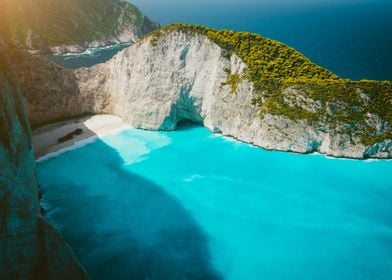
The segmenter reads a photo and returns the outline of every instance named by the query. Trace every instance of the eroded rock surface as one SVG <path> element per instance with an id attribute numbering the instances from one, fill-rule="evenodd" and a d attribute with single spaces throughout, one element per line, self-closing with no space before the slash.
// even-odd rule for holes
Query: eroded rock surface
<path id="1" fill-rule="evenodd" d="M 6 40 L 14 42 L 24 48 L 35 52 L 61 54 L 72 52 L 82 52 L 88 48 L 102 47 L 114 44 L 125 43 L 133 43 L 146 34 L 160 26 L 148 18 L 135 6 L 126 1 L 118 0 L 69 0 L 65 1 L 41 0 L 5 0 L 0 2 L 0 9 L 2 13 L 0 20 L 0 36 Z"/>
<path id="2" fill-rule="evenodd" d="M 68 245 L 61 236 L 40 214 L 39 193 L 39 188 L 36 175 L 31 138 L 31 132 L 29 123 L 25 113 L 24 105 L 21 97 L 19 85 L 10 66 L 9 51 L 0 40 L 0 184 L 0 279 L 87 279 L 85 272 L 79 264 Z"/>
<path id="3" fill-rule="evenodd" d="M 229 74 L 246 77 L 247 66 L 240 57 L 233 53 L 228 56 L 226 50 L 214 43 L 206 35 L 177 31 L 164 33 L 155 43 L 153 36 L 148 37 L 119 53 L 111 60 L 106 63 L 73 71 L 67 70 L 53 64 L 40 57 L 36 57 L 14 49 L 13 58 L 22 87 L 22 91 L 32 125 L 36 127 L 59 120 L 72 118 L 85 114 L 114 114 L 122 117 L 125 122 L 137 128 L 153 130 L 174 130 L 179 121 L 188 120 L 202 124 L 214 132 L 229 136 L 267 149 L 305 153 L 318 152 L 337 157 L 360 158 L 392 158 L 391 138 L 387 136 L 392 134 L 391 125 L 383 115 L 376 114 L 368 110 L 368 104 L 374 96 L 360 89 L 360 108 L 332 96 L 332 102 L 313 98 L 313 94 L 292 86 L 283 89 L 278 105 L 282 111 L 289 109 L 299 109 L 301 113 L 317 117 L 315 121 L 291 117 L 265 109 L 262 113 L 261 107 L 254 100 L 261 99 L 267 104 L 269 95 L 260 92 L 249 78 L 241 78 L 235 86 L 236 90 L 227 82 Z M 392 91 L 385 94 L 386 100 L 381 106 L 392 107 Z M 350 114 L 361 110 L 362 125 Z M 342 117 L 344 121 L 337 121 L 338 116 Z M 371 141 L 363 141 L 367 136 Z"/>
<path id="4" fill-rule="evenodd" d="M 337 157 L 362 158 L 390 158 L 392 154 L 390 140 L 382 141 L 370 146 L 365 145 L 350 132 L 350 127 L 332 127 L 327 121 L 310 124 L 305 120 L 294 120 L 282 115 L 266 113 L 260 117 L 259 107 L 252 104 L 252 100 L 258 96 L 253 83 L 247 79 L 242 79 L 238 85 L 237 92 L 233 93 L 229 85 L 225 85 L 229 73 L 243 75 L 247 67 L 237 55 L 227 56 L 222 48 L 210 41 L 206 36 L 199 34 L 189 34 L 179 31 L 166 33 L 156 43 L 147 38 L 116 55 L 111 61 L 88 69 L 80 69 L 75 72 L 79 80 L 80 92 L 85 95 L 110 96 L 105 98 L 112 104 L 105 107 L 112 113 L 117 114 L 134 127 L 153 130 L 174 130 L 180 120 L 188 120 L 201 123 L 212 131 L 221 133 L 258 146 L 269 149 L 305 153 L 318 152 Z M 288 87 L 284 92 L 284 106 L 296 106 L 310 112 L 317 113 L 321 107 L 320 101 L 310 99 L 299 90 Z M 377 116 L 371 116 L 368 125 L 380 130 L 381 123 L 385 129 L 390 130 L 390 124 L 382 123 Z M 340 104 L 329 104 L 330 110 Z M 342 133 L 348 129 L 349 133 Z"/>

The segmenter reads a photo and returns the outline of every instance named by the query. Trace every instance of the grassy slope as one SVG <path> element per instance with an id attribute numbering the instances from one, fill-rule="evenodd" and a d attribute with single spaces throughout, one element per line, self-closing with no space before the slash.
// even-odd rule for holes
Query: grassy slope
<path id="1" fill-rule="evenodd" d="M 277 115 L 283 115 L 295 120 L 302 119 L 314 124 L 324 122 L 330 124 L 332 129 L 340 133 L 345 133 L 351 136 L 356 136 L 367 146 L 386 139 L 392 139 L 392 133 L 391 129 L 392 123 L 392 83 L 387 81 L 371 81 L 367 80 L 355 81 L 340 78 L 333 73 L 313 63 L 299 52 L 279 42 L 265 38 L 259 35 L 245 32 L 236 32 L 225 30 L 216 30 L 194 25 L 173 24 L 156 31 L 149 37 L 153 45 L 157 44 L 160 36 L 169 32 L 176 31 L 204 34 L 212 41 L 223 48 L 222 56 L 230 57 L 233 52 L 240 57 L 248 67 L 245 75 L 241 76 L 237 73 L 230 73 L 227 68 L 228 78 L 225 84 L 231 85 L 231 92 L 235 93 L 242 79 L 252 80 L 260 96 L 253 100 L 253 104 L 257 104 L 260 108 L 261 117 L 266 113 Z M 297 88 L 302 96 L 318 102 L 320 109 L 316 112 L 309 111 L 301 107 L 291 106 L 285 103 L 283 91 L 288 88 Z M 376 115 L 386 122 L 384 131 L 378 132 L 366 123 L 366 117 L 368 113 Z"/>
<path id="2" fill-rule="evenodd" d="M 128 3 L 117 0 L 68 0 L 64 1 L 44 0 L 5 0 L 7 5 L 5 10 L 7 19 L 8 27 L 11 33 L 11 38 L 22 44 L 25 42 L 27 30 L 31 30 L 40 38 L 42 42 L 48 45 L 65 44 L 80 44 L 114 35 L 118 26 L 118 21 L 123 10 L 127 11 L 124 15 L 125 22 L 140 27 L 143 23 L 144 17 L 136 7 Z"/>

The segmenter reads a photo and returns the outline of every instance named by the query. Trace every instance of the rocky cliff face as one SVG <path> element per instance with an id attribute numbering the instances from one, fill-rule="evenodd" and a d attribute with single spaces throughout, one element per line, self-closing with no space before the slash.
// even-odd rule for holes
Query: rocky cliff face
<path id="1" fill-rule="evenodd" d="M 115 56 L 111 61 L 86 69 L 80 69 L 73 72 L 57 66 L 43 59 L 19 50 L 12 50 L 12 55 L 31 123 L 35 127 L 63 119 L 89 114 L 105 113 L 118 115 L 134 127 L 153 130 L 173 130 L 181 120 L 197 121 L 211 130 L 267 149 L 305 153 L 318 152 L 337 157 L 362 158 L 392 158 L 391 111 L 387 109 L 392 105 L 392 85 L 387 82 L 356 83 L 343 80 L 318 80 L 305 85 L 292 83 L 281 88 L 278 93 L 272 94 L 262 88 L 249 77 L 249 66 L 236 52 L 230 52 L 204 34 L 173 29 L 158 35 L 151 35 Z M 333 77 L 330 73 L 313 65 L 290 49 L 309 67 Z M 283 46 L 283 53 L 288 48 Z"/>
<path id="2" fill-rule="evenodd" d="M 58 232 L 49 224 L 45 220 L 40 214 L 39 189 L 35 169 L 31 140 L 31 133 L 29 123 L 24 111 L 24 106 L 21 99 L 20 90 L 10 65 L 8 51 L 0 40 L 0 171 L 0 279 L 87 279 L 86 274 L 77 261 L 69 247 Z"/>
<path id="3" fill-rule="evenodd" d="M 51 53 L 60 54 L 70 52 L 81 52 L 90 47 L 101 47 L 113 44 L 134 42 L 147 33 L 157 28 L 158 25 L 145 16 L 133 5 L 127 2 L 119 0 L 72 0 L 64 1 L 42 0 L 5 0 L 0 3 L 2 14 L 0 21 L 0 36 L 25 48 L 45 53 Z"/>
<path id="4" fill-rule="evenodd" d="M 34 127 L 87 113 L 110 113 L 118 115 L 134 127 L 153 130 L 173 130 L 181 120 L 189 120 L 202 124 L 212 131 L 269 149 L 304 153 L 319 152 L 338 157 L 363 158 L 392 158 L 391 119 L 392 92 L 390 83 L 355 84 L 338 83 L 349 92 L 335 92 L 336 84 L 322 83 L 306 87 L 291 83 L 274 96 L 261 88 L 249 76 L 249 65 L 241 57 L 218 44 L 205 34 L 173 29 L 158 36 L 150 36 L 118 54 L 109 62 L 87 69 L 80 69 L 73 72 L 57 66 L 43 59 L 14 48 L 5 47 L 0 41 L 0 275 L 2 279 L 82 279 L 86 277 L 69 248 L 59 234 L 40 215 L 38 182 L 35 175 L 29 123 L 24 112 L 24 106 L 28 108 L 28 116 Z M 330 90 L 320 95 L 317 91 L 318 86 Z M 299 114 L 300 118 L 293 118 L 293 111 Z M 364 134 L 371 136 L 371 140 L 362 138 Z"/>
<path id="5" fill-rule="evenodd" d="M 362 158 L 392 158 L 392 140 L 385 138 L 372 144 L 364 144 L 355 133 L 356 127 L 349 121 L 333 127 L 328 120 L 318 120 L 312 123 L 305 119 L 294 119 L 282 114 L 267 110 L 263 112 L 255 100 L 267 99 L 268 95 L 256 89 L 255 84 L 249 79 L 238 79 L 234 84 L 228 79 L 246 76 L 247 65 L 234 53 L 227 55 L 226 50 L 214 43 L 206 35 L 179 31 L 172 31 L 158 37 L 151 36 L 120 53 L 107 63 L 88 69 L 82 69 L 75 72 L 78 78 L 81 93 L 87 95 L 99 94 L 112 102 L 106 109 L 120 116 L 134 127 L 153 130 L 174 130 L 181 119 L 199 122 L 213 131 L 268 149 L 305 153 L 318 152 L 337 157 Z M 291 86 L 283 90 L 280 106 L 284 108 L 299 108 L 306 113 L 321 112 L 322 101 L 310 97 L 304 90 Z M 391 125 L 385 121 L 384 116 L 373 115 L 368 112 L 369 116 L 368 126 L 382 134 L 391 132 Z M 337 101 L 328 103 L 323 110 L 330 110 L 332 118 L 334 108 L 351 105 Z M 392 92 L 388 92 L 386 103 L 392 102 Z M 358 89 L 366 98 L 366 93 Z M 366 110 L 366 105 L 361 109 Z"/>
<path id="6" fill-rule="evenodd" d="M 33 55 L 24 50 L 19 49 L 12 45 L 8 44 L 7 55 L 12 62 L 12 66 L 15 71 L 16 78 L 19 84 L 30 124 L 33 129 L 47 124 L 78 117 L 88 114 L 96 114 L 112 112 L 113 102 L 110 95 L 100 91 L 80 91 L 78 81 L 74 72 L 63 68 L 55 64 L 40 56 Z M 101 81 L 97 75 L 91 83 L 95 88 L 99 88 Z"/>
<path id="7" fill-rule="evenodd" d="M 8 48 L 7 54 L 13 63 L 13 66 L 23 94 L 29 120 L 33 128 L 49 123 L 52 123 L 60 120 L 79 116 L 88 111 L 88 109 L 80 92 L 74 74 L 70 71 L 62 68 L 38 56 L 31 55 L 25 51 L 20 50 L 13 48 Z"/>

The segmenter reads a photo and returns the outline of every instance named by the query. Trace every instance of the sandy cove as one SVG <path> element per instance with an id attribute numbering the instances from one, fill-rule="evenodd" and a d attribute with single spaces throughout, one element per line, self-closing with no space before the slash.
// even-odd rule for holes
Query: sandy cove
<path id="1" fill-rule="evenodd" d="M 42 159 L 44 157 L 49 155 L 71 147 L 80 142 L 102 137 L 108 134 L 114 133 L 131 127 L 124 123 L 120 117 L 109 115 L 96 115 L 77 119 L 70 120 L 44 126 L 33 131 L 33 137 L 34 155 L 36 160 Z M 59 139 L 76 130 L 77 129 L 82 129 L 83 131 L 80 135 L 76 135 L 70 140 L 69 140 L 59 144 Z"/>

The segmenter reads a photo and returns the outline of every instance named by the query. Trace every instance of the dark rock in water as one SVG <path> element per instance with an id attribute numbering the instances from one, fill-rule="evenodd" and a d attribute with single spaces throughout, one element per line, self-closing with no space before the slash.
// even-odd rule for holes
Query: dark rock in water
<path id="1" fill-rule="evenodd" d="M 41 206 L 40 208 L 40 212 L 41 216 L 43 216 L 44 217 L 46 213 L 46 212 L 45 208 Z"/>
<path id="2" fill-rule="evenodd" d="M 43 194 L 41 189 L 39 186 L 38 195 L 39 200 L 42 200 L 43 196 Z"/>

